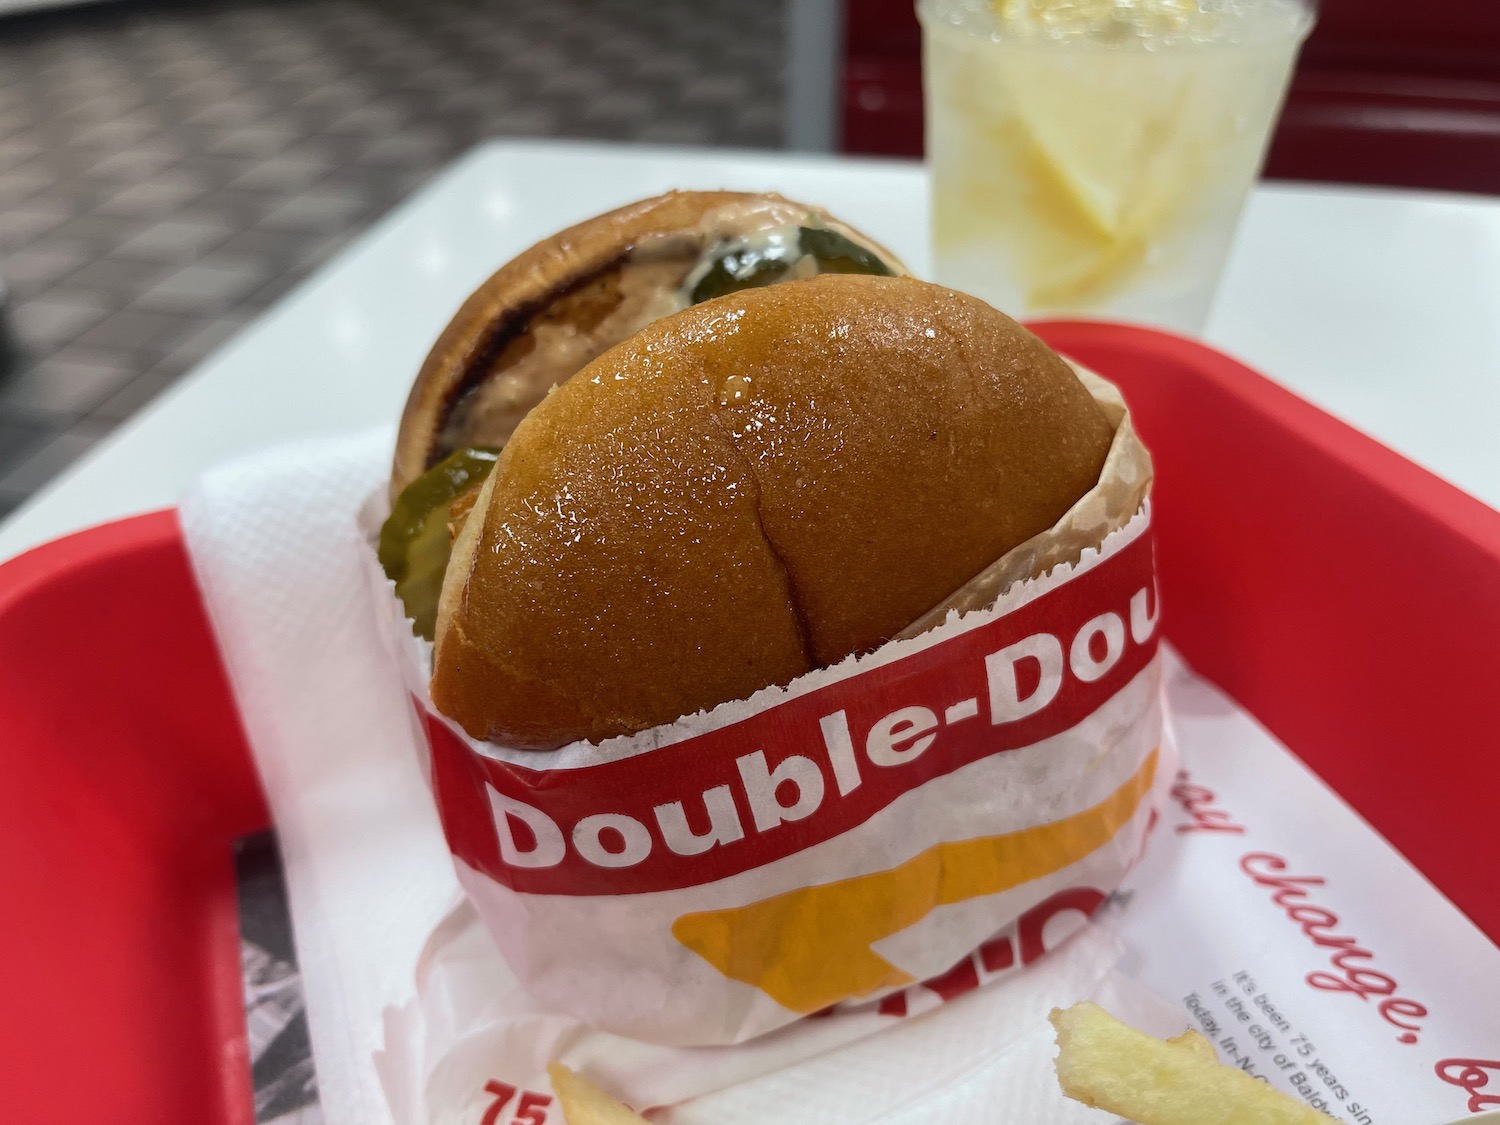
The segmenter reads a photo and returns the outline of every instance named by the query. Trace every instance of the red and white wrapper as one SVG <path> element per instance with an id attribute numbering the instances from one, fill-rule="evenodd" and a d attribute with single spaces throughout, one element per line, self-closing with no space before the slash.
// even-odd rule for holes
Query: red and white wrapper
<path id="1" fill-rule="evenodd" d="M 1079 926 L 1133 865 L 1173 767 L 1162 760 L 1163 729 L 1149 504 L 1120 520 L 1121 497 L 1140 498 L 1150 469 L 1108 384 L 1090 381 L 1117 425 L 1117 442 L 1100 482 L 1055 528 L 996 564 L 1029 573 L 982 609 L 959 613 L 968 589 L 934 614 L 940 623 L 870 653 L 647 732 L 542 754 L 476 742 L 434 710 L 429 699 L 430 647 L 414 638 L 384 577 L 387 625 L 422 727 L 425 768 L 461 884 L 522 987 L 546 1009 L 630 1038 L 671 1045 L 737 1044 L 830 1008 L 901 1003 L 905 989 L 951 970 L 979 948 L 1031 957 L 1042 935 L 1017 924 L 1049 902 Z M 1059 551 L 1074 558 L 1036 574 Z"/>

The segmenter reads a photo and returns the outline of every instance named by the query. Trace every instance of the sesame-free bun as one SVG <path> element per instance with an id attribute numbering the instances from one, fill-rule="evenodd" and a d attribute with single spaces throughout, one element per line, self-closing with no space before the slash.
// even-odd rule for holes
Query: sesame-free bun
<path id="1" fill-rule="evenodd" d="M 1015 545 L 1051 527 L 1097 481 L 1114 433 L 1105 416 L 1067 364 L 1020 325 L 975 298 L 913 279 L 826 275 L 719 297 L 656 321 L 599 356 L 534 408 L 516 428 L 454 546 L 438 613 L 432 699 L 473 736 L 517 747 L 543 748 L 637 732 L 882 645 Z"/>
<path id="2" fill-rule="evenodd" d="M 679 291 L 709 250 L 733 240 L 807 222 L 839 233 L 876 255 L 895 273 L 904 272 L 898 261 L 876 243 L 815 207 L 768 194 L 715 191 L 677 191 L 641 201 L 579 223 L 529 248 L 496 272 L 467 299 L 431 349 L 412 387 L 397 436 L 391 487 L 393 497 L 448 453 L 461 446 L 502 446 L 518 422 L 556 384 L 649 322 L 683 306 Z"/>

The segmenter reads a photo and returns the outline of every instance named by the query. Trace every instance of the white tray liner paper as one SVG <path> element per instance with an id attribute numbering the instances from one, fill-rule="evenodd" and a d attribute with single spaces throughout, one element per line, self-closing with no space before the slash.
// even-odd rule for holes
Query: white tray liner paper
<path id="1" fill-rule="evenodd" d="M 1031 967 L 840 1046 L 812 1052 L 791 1041 L 847 1017 L 804 1021 L 749 1048 L 768 1057 L 786 1040 L 784 1065 L 653 1115 L 658 1120 L 728 1124 L 776 1118 L 835 1124 L 922 1119 L 1039 1123 L 1111 1119 L 1061 1098 L 1052 1075 L 1047 1008 L 1091 996 L 1158 1035 L 1213 1021 L 1221 1056 L 1245 1059 L 1260 1075 L 1351 1122 L 1436 1122 L 1488 1107 L 1482 1097 L 1500 1092 L 1500 1065 L 1485 1090 L 1469 1065 L 1500 1060 L 1500 951 L 1243 710 L 1168 655 L 1166 682 L 1185 774 L 1181 801 L 1168 801 L 1143 859 L 1095 921 Z M 281 838 L 325 1120 L 333 1124 L 475 1122 L 494 1097 L 475 1097 L 467 1075 L 475 1067 L 504 1082 L 507 1058 L 559 1056 L 638 1104 L 717 1053 L 747 1055 L 746 1047 L 676 1051 L 587 1032 L 565 1018 L 532 1011 L 463 900 L 413 749 L 413 719 L 370 607 L 354 513 L 387 473 L 391 434 L 387 431 L 284 447 L 213 471 L 181 508 L 185 535 Z M 1416 1043 L 1401 1042 L 1372 999 L 1307 983 L 1330 968 L 1328 948 L 1318 946 L 1241 868 L 1246 855 L 1279 855 L 1308 885 L 1309 900 L 1339 919 L 1330 931 L 1355 936 L 1395 995 L 1425 1008 Z M 1271 1046 L 1253 1045 L 1230 1003 L 1255 1012 L 1263 1000 L 1285 1025 L 1258 1027 Z M 1203 829 L 1205 807 L 1218 808 L 1239 832 Z M 513 1030 L 498 1041 L 485 1033 L 498 1013 Z"/>

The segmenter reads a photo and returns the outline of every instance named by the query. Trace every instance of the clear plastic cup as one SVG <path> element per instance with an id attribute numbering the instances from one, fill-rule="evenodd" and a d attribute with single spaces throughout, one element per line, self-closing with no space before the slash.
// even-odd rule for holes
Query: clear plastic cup
<path id="1" fill-rule="evenodd" d="M 933 250 L 937 281 L 978 295 L 1013 316 L 1084 315 L 1147 322 L 1195 335 L 1202 330 L 1244 200 L 1259 170 L 1296 55 L 1314 20 L 1316 0 L 917 0 L 924 31 L 927 155 L 932 181 Z"/>

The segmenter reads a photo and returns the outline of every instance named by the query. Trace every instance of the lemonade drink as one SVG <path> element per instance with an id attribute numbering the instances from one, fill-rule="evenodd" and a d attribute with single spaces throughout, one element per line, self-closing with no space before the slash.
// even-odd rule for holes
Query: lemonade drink
<path id="1" fill-rule="evenodd" d="M 1017 317 L 1084 314 L 1156 323 L 1191 333 L 1201 331 L 1246 193 L 1258 172 L 1299 45 L 1313 22 L 1308 0 L 918 0 L 923 27 L 928 159 L 932 175 L 934 257 L 937 281 L 975 294 Z"/>

